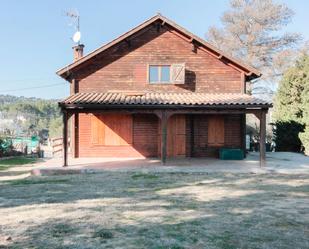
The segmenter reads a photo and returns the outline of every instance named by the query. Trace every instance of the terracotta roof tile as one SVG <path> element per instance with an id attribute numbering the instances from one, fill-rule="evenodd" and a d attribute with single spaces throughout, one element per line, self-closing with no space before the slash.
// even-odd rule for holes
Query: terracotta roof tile
<path id="1" fill-rule="evenodd" d="M 230 105 L 243 105 L 248 106 L 262 105 L 271 106 L 271 103 L 246 94 L 218 94 L 196 93 L 168 93 L 150 92 L 140 93 L 135 95 L 131 93 L 127 94 L 124 92 L 106 92 L 104 93 L 94 92 L 92 93 L 78 93 L 73 95 L 58 103 L 61 105 L 123 105 L 131 106 L 164 105 L 169 105 L 173 106 L 177 105 L 188 106 L 207 106 Z"/>

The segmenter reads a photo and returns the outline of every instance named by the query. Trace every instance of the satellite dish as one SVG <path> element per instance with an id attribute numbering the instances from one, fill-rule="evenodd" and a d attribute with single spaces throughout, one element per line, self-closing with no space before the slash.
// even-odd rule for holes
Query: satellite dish
<path id="1" fill-rule="evenodd" d="M 77 43 L 79 42 L 81 38 L 81 34 L 80 31 L 79 31 L 75 32 L 75 34 L 73 36 L 73 40 L 76 44 Z"/>

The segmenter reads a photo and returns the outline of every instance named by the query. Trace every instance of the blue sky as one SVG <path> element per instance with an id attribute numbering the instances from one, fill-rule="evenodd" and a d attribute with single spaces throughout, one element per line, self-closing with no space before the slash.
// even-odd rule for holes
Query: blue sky
<path id="1" fill-rule="evenodd" d="M 0 6 L 1 57 L 0 66 L 0 94 L 8 94 L 20 96 L 48 98 L 63 98 L 69 94 L 69 84 L 65 82 L 55 74 L 56 70 L 72 61 L 72 48 L 73 43 L 70 38 L 74 32 L 74 28 L 69 25 L 69 20 L 64 14 L 66 10 L 77 9 L 81 17 L 81 23 L 82 41 L 85 45 L 85 54 L 93 50 L 118 36 L 159 12 L 203 38 L 209 27 L 213 25 L 220 25 L 220 16 L 228 7 L 228 0 L 207 1 L 203 0 L 138 0 L 122 1 L 118 0 L 106 1 L 76 1 L 71 0 L 61 1 L 50 0 L 40 1 L 30 0 L 24 1 L 10 0 L 3 0 Z M 308 27 L 309 21 L 309 0 L 281 0 L 296 12 L 293 21 L 285 30 L 301 33 L 305 39 L 309 41 L 309 31 Z M 25 89 L 32 87 L 42 87 L 34 89 Z M 54 85 L 49 87 L 45 85 Z"/>

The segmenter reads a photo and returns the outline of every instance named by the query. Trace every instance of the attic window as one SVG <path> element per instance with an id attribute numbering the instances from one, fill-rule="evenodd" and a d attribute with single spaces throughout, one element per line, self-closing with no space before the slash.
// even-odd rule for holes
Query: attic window
<path id="1" fill-rule="evenodd" d="M 149 68 L 149 83 L 170 83 L 171 81 L 171 75 L 170 70 L 171 72 L 171 66 L 169 65 L 150 65 Z"/>
<path id="2" fill-rule="evenodd" d="M 161 65 L 149 65 L 148 72 L 148 79 L 150 84 L 185 84 L 185 64 L 183 63 L 181 64 Z"/>

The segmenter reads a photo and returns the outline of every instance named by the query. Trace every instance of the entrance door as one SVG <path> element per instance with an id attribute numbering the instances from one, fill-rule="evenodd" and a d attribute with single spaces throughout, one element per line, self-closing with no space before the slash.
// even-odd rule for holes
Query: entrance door
<path id="1" fill-rule="evenodd" d="M 174 115 L 169 118 L 167 129 L 168 127 L 167 142 L 167 156 L 169 157 L 184 156 L 186 155 L 186 116 L 184 115 Z"/>

